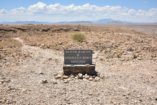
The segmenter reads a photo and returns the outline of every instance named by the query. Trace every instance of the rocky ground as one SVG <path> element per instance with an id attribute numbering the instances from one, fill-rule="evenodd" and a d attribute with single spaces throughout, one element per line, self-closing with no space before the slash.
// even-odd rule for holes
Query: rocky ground
<path id="1" fill-rule="evenodd" d="M 35 104 L 44 105 L 65 105 L 69 104 L 74 105 L 157 105 L 157 55 L 156 51 L 157 45 L 156 43 L 157 37 L 153 36 L 145 35 L 127 30 L 123 30 L 106 28 L 97 32 L 92 30 L 88 27 L 81 31 L 87 35 L 87 41 L 82 43 L 78 42 L 74 42 L 69 39 L 67 46 L 64 46 L 64 38 L 66 39 L 69 33 L 66 32 L 62 40 L 61 37 L 50 35 L 53 34 L 57 34 L 52 32 L 47 37 L 44 32 L 45 38 L 42 35 L 43 40 L 30 35 L 22 36 L 19 35 L 9 36 L 10 31 L 6 35 L 10 39 L 21 45 L 17 47 L 13 46 L 6 49 L 17 49 L 13 52 L 19 51 L 15 54 L 11 53 L 0 59 L 0 104 L 5 105 L 11 104 L 12 105 L 37 105 Z M 96 65 L 96 70 L 99 74 L 97 77 L 85 75 L 80 74 L 76 76 L 67 76 L 63 75 L 63 51 L 62 51 L 64 47 L 67 48 L 86 48 L 88 47 L 94 50 L 93 61 Z M 51 46 L 49 42 L 59 39 L 55 43 L 57 47 Z M 71 33 L 74 31 L 78 31 L 78 29 L 72 28 L 70 32 Z M 16 28 L 12 26 L 12 28 L 7 28 L 7 30 L 14 30 Z M 62 32 L 57 32 L 60 36 Z M 62 31 L 68 30 L 65 28 L 65 29 Z M 84 31 L 88 29 L 88 32 Z M 39 44 L 39 39 L 41 41 Z M 24 34 L 28 33 L 23 32 Z M 4 40 L 5 38 L 1 39 Z M 1 53 L 2 56 L 2 50 Z"/>

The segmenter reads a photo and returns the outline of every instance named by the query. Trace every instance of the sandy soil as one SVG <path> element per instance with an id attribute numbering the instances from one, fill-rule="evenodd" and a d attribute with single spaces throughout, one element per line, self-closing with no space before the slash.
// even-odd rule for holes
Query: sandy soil
<path id="1" fill-rule="evenodd" d="M 157 105 L 157 61 L 152 59 L 153 60 L 137 60 L 137 59 L 126 62 L 120 61 L 115 59 L 109 59 L 104 61 L 102 53 L 98 51 L 94 51 L 93 59 L 96 64 L 96 70 L 105 77 L 96 82 L 94 80 L 90 81 L 86 79 L 79 79 L 71 77 L 68 78 L 68 81 L 63 80 L 54 78 L 54 73 L 57 72 L 57 73 L 62 72 L 63 62 L 63 52 L 58 50 L 47 49 L 43 49 L 36 46 L 31 46 L 24 43 L 22 39 L 18 38 L 14 38 L 14 40 L 19 41 L 22 45 L 22 54 L 26 53 L 30 55 L 30 57 L 25 58 L 20 65 L 13 67 L 1 67 L 0 80 L 0 104 L 7 105 L 7 104 L 16 105 L 65 105 L 69 104 L 74 105 L 131 105 Z"/>

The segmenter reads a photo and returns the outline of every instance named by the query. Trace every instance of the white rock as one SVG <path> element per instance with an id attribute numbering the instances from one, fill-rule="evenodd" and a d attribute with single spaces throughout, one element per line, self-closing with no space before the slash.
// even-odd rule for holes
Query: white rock
<path id="1" fill-rule="evenodd" d="M 89 75 L 85 74 L 85 79 L 89 79 L 91 77 Z"/>
<path id="2" fill-rule="evenodd" d="M 85 78 L 83 78 L 83 81 L 87 81 L 87 79 Z"/>
<path id="3" fill-rule="evenodd" d="M 70 81 L 73 79 L 69 78 L 66 80 Z"/>
<path id="4" fill-rule="evenodd" d="M 79 80 L 80 79 L 84 78 L 83 77 L 83 76 L 80 72 L 78 75 Z"/>
<path id="5" fill-rule="evenodd" d="M 26 92 L 28 90 L 26 89 L 22 89 L 22 92 Z"/>
<path id="6" fill-rule="evenodd" d="M 100 81 L 100 78 L 99 77 L 95 77 L 95 81 Z"/>
<path id="7" fill-rule="evenodd" d="M 2 80 L 0 80 L 0 83 L 3 84 L 5 82 Z"/>
<path id="8" fill-rule="evenodd" d="M 55 73 L 52 74 L 55 76 L 57 76 L 59 74 L 55 72 Z"/>
<path id="9" fill-rule="evenodd" d="M 61 74 L 57 74 L 59 75 L 55 76 L 55 79 L 59 79 L 63 76 Z"/>
<path id="10" fill-rule="evenodd" d="M 78 79 L 78 76 L 75 76 L 75 79 Z"/>
<path id="11" fill-rule="evenodd" d="M 62 79 L 68 79 L 69 77 L 65 75 L 64 76 L 63 74 Z"/>
<path id="12" fill-rule="evenodd" d="M 89 81 L 92 81 L 94 79 L 91 77 L 90 76 Z"/>

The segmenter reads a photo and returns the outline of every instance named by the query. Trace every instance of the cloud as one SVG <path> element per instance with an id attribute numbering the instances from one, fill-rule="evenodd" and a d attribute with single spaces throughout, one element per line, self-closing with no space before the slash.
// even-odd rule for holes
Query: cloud
<path id="1" fill-rule="evenodd" d="M 26 8 L 22 7 L 9 10 L 4 9 L 0 9 L 0 21 L 47 21 L 51 22 L 64 21 L 76 21 L 80 20 L 80 21 L 84 20 L 91 21 L 101 19 L 110 18 L 114 20 L 122 21 L 137 22 L 157 22 L 157 8 L 152 8 L 148 10 L 141 10 L 130 9 L 125 7 L 117 6 L 99 6 L 88 4 L 77 6 L 73 4 L 66 6 L 58 4 L 52 4 L 48 5 L 42 2 L 39 2 Z"/>

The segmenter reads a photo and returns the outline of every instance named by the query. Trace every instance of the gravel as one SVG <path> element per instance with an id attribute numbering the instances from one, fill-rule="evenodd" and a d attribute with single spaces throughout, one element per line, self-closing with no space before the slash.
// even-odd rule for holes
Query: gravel
<path id="1" fill-rule="evenodd" d="M 93 78 L 92 76 L 80 74 L 76 76 L 72 75 L 67 78 L 63 79 L 63 69 L 62 71 L 63 63 L 63 53 L 59 51 L 44 49 L 38 47 L 34 47 L 25 45 L 23 47 L 23 52 L 30 53 L 31 57 L 24 59 L 20 65 L 9 67 L 0 67 L 0 81 L 3 81 L 0 85 L 0 104 L 5 105 L 9 104 L 12 105 L 37 105 L 35 104 L 42 105 L 65 105 L 69 104 L 74 105 L 157 105 L 157 62 L 154 60 L 130 60 L 126 62 L 122 62 L 113 58 L 113 59 L 104 60 L 100 60 L 100 58 L 104 58 L 102 57 L 100 50 L 97 56 L 93 58 L 96 63 L 96 71 L 100 74 Z M 41 76 L 38 72 L 42 69 L 43 74 Z M 49 58 L 53 58 L 50 61 Z M 58 62 L 55 62 L 57 58 Z M 81 77 L 82 79 L 78 79 Z M 94 53 L 97 54 L 97 52 Z"/>

